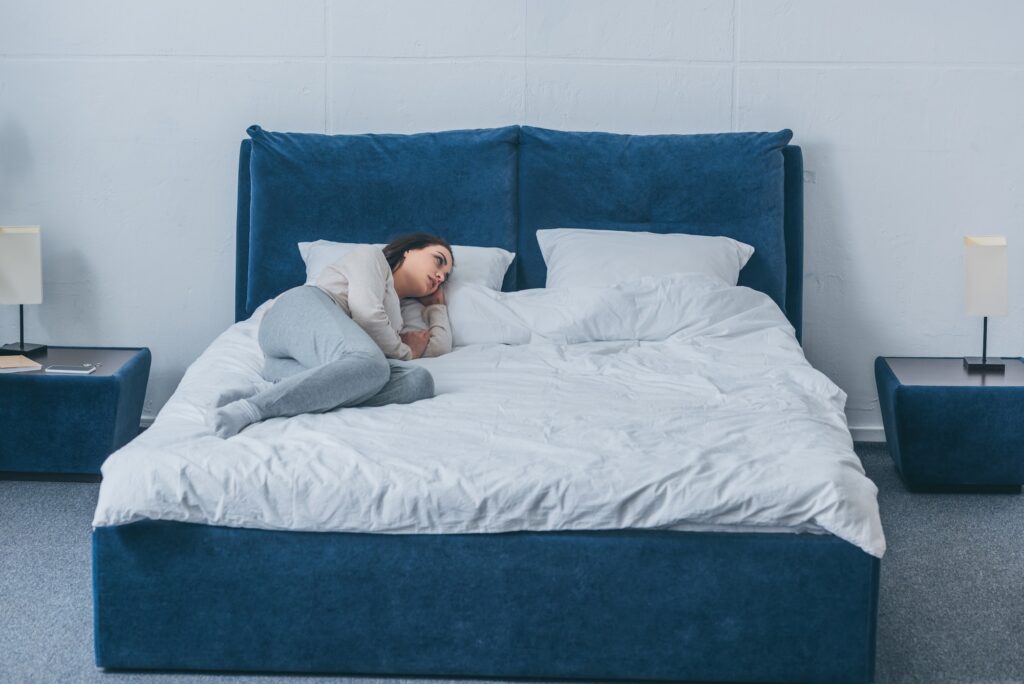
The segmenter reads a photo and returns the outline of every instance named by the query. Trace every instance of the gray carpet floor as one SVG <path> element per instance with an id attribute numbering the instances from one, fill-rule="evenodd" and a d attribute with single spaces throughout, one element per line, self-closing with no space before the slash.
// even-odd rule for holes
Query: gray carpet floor
<path id="1" fill-rule="evenodd" d="M 966 682 L 991 684 L 1024 681 L 1024 496 L 1003 494 L 911 494 L 904 490 L 883 445 L 857 444 L 857 450 L 870 477 L 877 483 L 888 549 L 882 563 L 878 627 L 876 681 L 880 684 Z M 157 673 L 106 673 L 94 668 L 91 614 L 89 532 L 99 484 L 70 482 L 0 481 L 0 684 L 28 682 L 106 682 L 121 684 L 141 682 L 254 683 L 342 681 L 347 678 Z M 354 682 L 396 682 L 388 679 L 349 678 Z"/>

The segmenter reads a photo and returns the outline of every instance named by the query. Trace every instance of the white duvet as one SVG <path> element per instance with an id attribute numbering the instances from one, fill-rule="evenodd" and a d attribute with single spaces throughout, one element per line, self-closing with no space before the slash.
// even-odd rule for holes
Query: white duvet
<path id="1" fill-rule="evenodd" d="M 845 393 L 807 363 L 785 316 L 766 294 L 695 273 L 630 281 L 614 287 L 496 293 L 468 285 L 450 296 L 450 315 L 457 346 L 450 355 L 417 361 L 433 373 L 437 396 L 414 404 L 348 409 L 264 421 L 225 441 L 213 436 L 208 419 L 219 397 L 264 386 L 256 334 L 267 304 L 220 335 L 191 366 L 150 429 L 106 460 L 94 525 L 105 526 L 155 519 L 263 529 L 392 533 L 448 533 L 636 528 L 831 533 L 880 558 L 886 549 L 873 485 L 855 455 L 844 415 Z"/>

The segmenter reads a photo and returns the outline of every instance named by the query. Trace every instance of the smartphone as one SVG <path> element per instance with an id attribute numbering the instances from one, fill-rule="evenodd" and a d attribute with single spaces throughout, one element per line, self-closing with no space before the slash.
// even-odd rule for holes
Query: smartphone
<path id="1" fill-rule="evenodd" d="M 51 373 L 78 374 L 90 374 L 96 371 L 96 366 L 89 363 L 73 365 L 52 364 L 45 367 L 44 372 Z"/>

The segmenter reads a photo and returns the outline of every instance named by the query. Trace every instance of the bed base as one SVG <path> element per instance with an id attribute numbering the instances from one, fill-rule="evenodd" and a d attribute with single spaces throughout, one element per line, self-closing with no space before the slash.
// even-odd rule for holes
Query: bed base
<path id="1" fill-rule="evenodd" d="M 832 535 L 687 532 L 636 530 L 444 535 L 284 532 L 147 521 L 93 531 L 93 569 L 96 662 L 107 669 L 205 670 L 530 678 L 866 683 L 873 679 L 879 560 Z"/>

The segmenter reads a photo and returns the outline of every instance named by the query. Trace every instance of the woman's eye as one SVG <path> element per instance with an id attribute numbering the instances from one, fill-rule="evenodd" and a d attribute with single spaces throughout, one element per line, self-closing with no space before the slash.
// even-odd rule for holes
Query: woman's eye
<path id="1" fill-rule="evenodd" d="M 438 265 L 440 265 L 442 264 L 442 260 L 440 256 L 435 255 L 435 259 L 436 259 Z"/>

